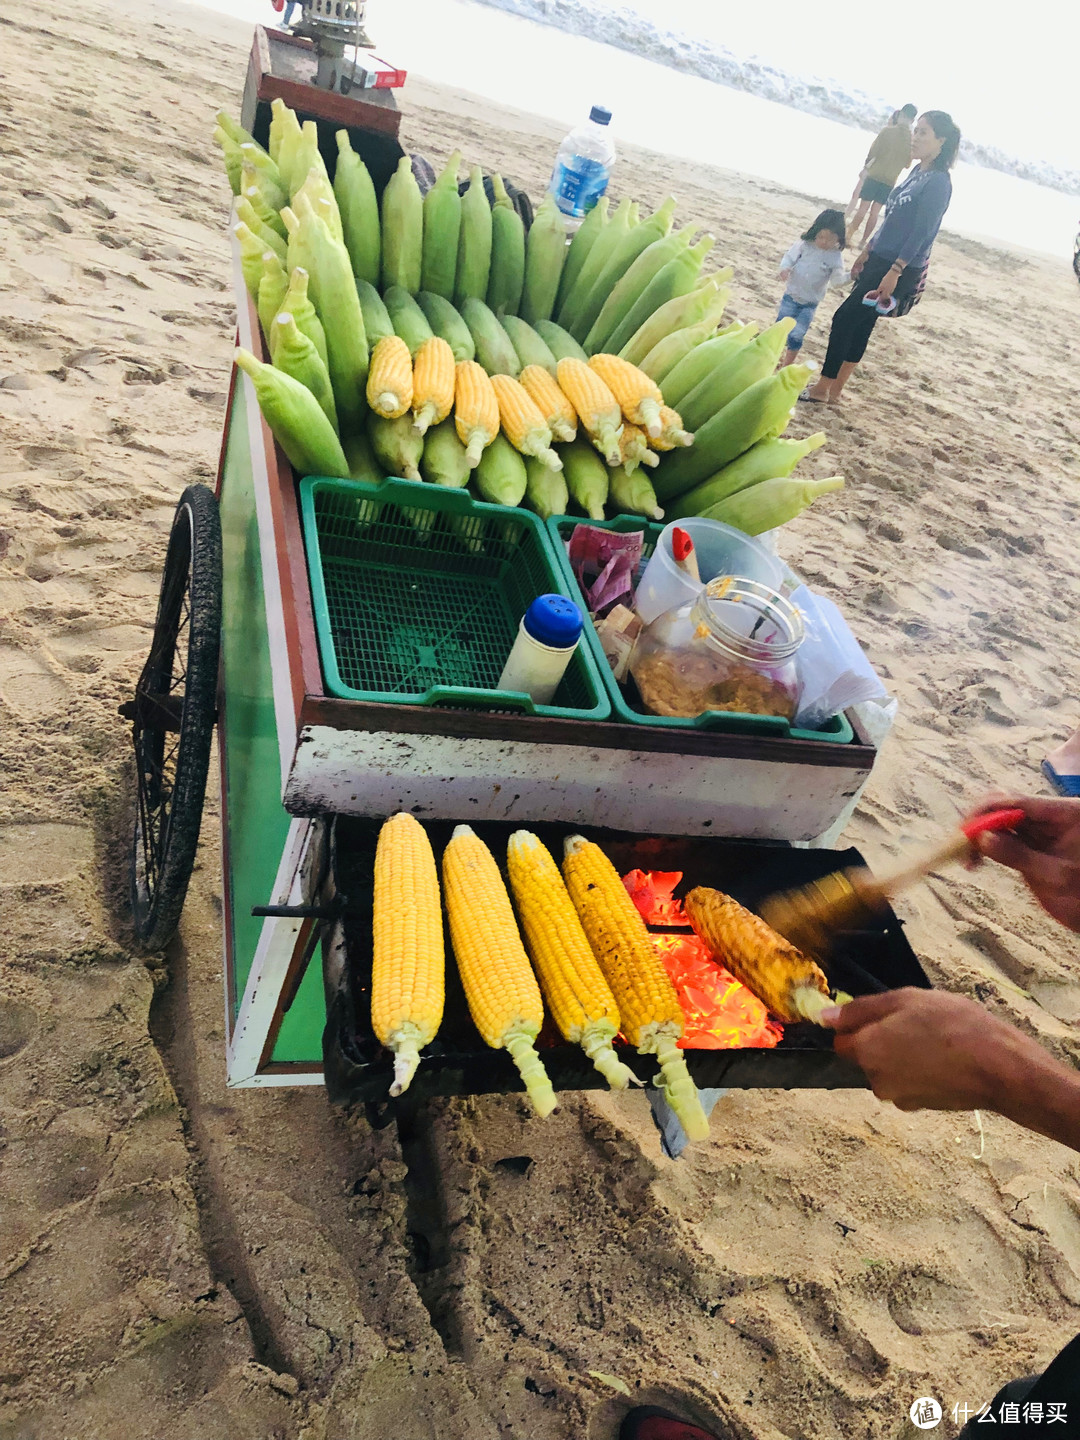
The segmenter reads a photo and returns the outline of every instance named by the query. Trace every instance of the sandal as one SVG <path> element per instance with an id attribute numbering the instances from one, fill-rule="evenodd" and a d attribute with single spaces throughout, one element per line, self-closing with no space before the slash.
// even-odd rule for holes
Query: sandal
<path id="1" fill-rule="evenodd" d="M 1042 760 L 1041 769 L 1044 776 L 1057 795 L 1066 798 L 1080 798 L 1080 775 L 1061 774 L 1055 770 L 1048 760 Z"/>
<path id="2" fill-rule="evenodd" d="M 797 398 L 799 402 L 832 404 L 832 401 L 821 397 L 817 397 L 811 394 L 811 387 L 807 385 L 800 393 Z"/>

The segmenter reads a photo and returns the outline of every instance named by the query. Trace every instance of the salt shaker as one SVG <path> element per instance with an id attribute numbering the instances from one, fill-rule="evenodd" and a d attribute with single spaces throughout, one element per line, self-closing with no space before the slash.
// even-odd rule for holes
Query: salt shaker
<path id="1" fill-rule="evenodd" d="M 546 594 L 534 599 L 521 619 L 518 635 L 496 687 L 500 690 L 528 693 L 536 704 L 550 704 L 580 639 L 584 621 L 581 611 L 574 602 L 560 595 Z"/>

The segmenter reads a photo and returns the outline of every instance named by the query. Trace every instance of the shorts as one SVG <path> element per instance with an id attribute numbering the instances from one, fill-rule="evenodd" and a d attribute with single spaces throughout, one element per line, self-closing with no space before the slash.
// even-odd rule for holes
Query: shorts
<path id="1" fill-rule="evenodd" d="M 877 204 L 883 204 L 887 201 L 893 187 L 884 182 L 868 178 L 863 183 L 859 193 L 859 198 Z"/>

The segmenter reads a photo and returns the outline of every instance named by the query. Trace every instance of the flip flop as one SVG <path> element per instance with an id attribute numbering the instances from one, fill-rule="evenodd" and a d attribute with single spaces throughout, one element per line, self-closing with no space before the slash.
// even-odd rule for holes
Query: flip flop
<path id="1" fill-rule="evenodd" d="M 828 404 L 833 403 L 829 400 L 815 396 L 810 393 L 810 388 L 808 385 L 797 397 L 799 402 L 814 403 L 823 403 Z"/>
<path id="2" fill-rule="evenodd" d="M 1047 760 L 1042 760 L 1041 765 L 1042 773 L 1056 794 L 1065 798 L 1080 798 L 1080 775 L 1060 775 Z"/>
<path id="3" fill-rule="evenodd" d="M 619 1440 L 728 1440 L 727 1434 L 722 1435 L 707 1431 L 659 1407 L 653 1406 L 640 1406 L 631 1410 L 624 1416 L 619 1429 Z"/>

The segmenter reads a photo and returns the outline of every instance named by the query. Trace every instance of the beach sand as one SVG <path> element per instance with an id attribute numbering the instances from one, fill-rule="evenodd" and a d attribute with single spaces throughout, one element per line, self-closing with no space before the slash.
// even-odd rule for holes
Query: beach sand
<path id="1" fill-rule="evenodd" d="M 901 1114 L 864 1092 L 734 1092 L 714 1112 L 711 1141 L 674 1163 L 662 1157 L 643 1096 L 570 1096 L 548 1122 L 531 1120 L 518 1098 L 442 1102 L 409 1140 L 328 1108 L 321 1090 L 227 1092 L 224 1085 L 219 817 L 213 792 L 179 941 L 147 967 L 124 942 L 131 769 L 127 725 L 117 717 L 147 652 L 168 525 L 180 490 L 215 475 L 235 321 L 225 224 L 229 197 L 210 138 L 215 108 L 238 110 L 251 29 L 183 6 L 57 2 L 46 15 L 25 6 L 3 18 L 4 92 L 0 101 L 0 696 L 2 703 L 0 1063 L 0 1436 L 31 1440 L 495 1440 L 607 1440 L 630 1402 L 662 1402 L 740 1437 L 893 1437 L 918 1394 L 975 1407 L 1007 1379 L 1041 1366 L 1080 1326 L 1080 1161 L 991 1114 Z M 1080 719 L 1076 288 L 1066 264 L 943 236 L 924 303 L 907 321 L 882 325 L 841 409 L 798 414 L 790 433 L 830 432 L 806 474 L 845 473 L 849 486 L 782 532 L 784 556 L 842 606 L 902 709 L 847 837 L 877 863 L 937 837 L 986 789 L 1041 792 L 1038 759 Z M 939 876 L 900 907 L 934 983 L 974 996 L 1066 1059 L 1080 1060 L 1080 944 L 1038 911 L 1011 874 L 985 869 Z M 778 258 L 825 200 L 641 151 L 622 154 L 613 188 L 656 204 L 670 188 L 736 267 L 733 313 L 767 324 L 779 299 Z M 551 125 L 415 82 L 404 91 L 403 142 L 440 163 L 453 146 L 540 194 L 559 135 Z M 830 300 L 806 347 L 820 361 Z"/>

